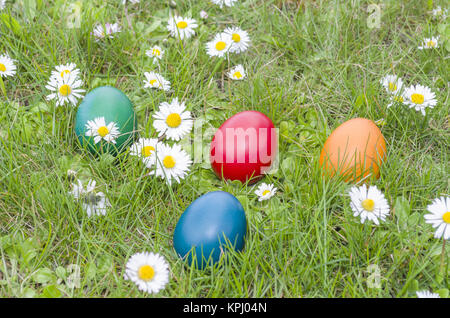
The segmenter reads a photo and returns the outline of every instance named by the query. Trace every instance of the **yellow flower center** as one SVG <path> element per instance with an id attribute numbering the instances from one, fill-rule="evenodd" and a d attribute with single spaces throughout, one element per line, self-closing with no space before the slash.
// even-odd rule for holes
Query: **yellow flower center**
<path id="1" fill-rule="evenodd" d="M 0 70 L 1 72 L 5 72 L 6 70 L 6 66 L 4 64 L 0 63 Z"/>
<path id="2" fill-rule="evenodd" d="M 100 127 L 99 127 L 97 131 L 98 133 L 101 137 L 105 137 L 109 132 L 108 128 L 106 126 L 102 126 Z"/>
<path id="3" fill-rule="evenodd" d="M 71 92 L 71 87 L 69 85 L 66 84 L 62 85 L 59 89 L 59 93 L 63 96 L 68 96 Z"/>
<path id="4" fill-rule="evenodd" d="M 234 77 L 238 79 L 241 78 L 242 78 L 242 74 L 238 71 L 237 70 L 234 74 Z"/>
<path id="5" fill-rule="evenodd" d="M 70 71 L 68 70 L 63 70 L 60 75 L 62 76 L 60 77 L 64 77 L 65 74 L 70 74 Z"/>
<path id="6" fill-rule="evenodd" d="M 422 104 L 424 101 L 424 95 L 416 93 L 415 93 L 411 95 L 411 101 L 416 104 Z"/>
<path id="7" fill-rule="evenodd" d="M 444 222 L 448 224 L 450 224 L 450 212 L 447 212 L 443 214 L 443 218 L 442 216 Z"/>
<path id="8" fill-rule="evenodd" d="M 241 38 L 239 34 L 235 33 L 233 34 L 232 35 L 232 40 L 235 42 L 240 42 Z"/>
<path id="9" fill-rule="evenodd" d="M 160 56 L 161 53 L 159 49 L 153 49 L 152 54 L 156 56 Z"/>
<path id="10" fill-rule="evenodd" d="M 374 210 L 375 202 L 371 199 L 366 199 L 362 201 L 362 204 L 361 202 L 363 208 L 367 211 L 372 212 Z"/>
<path id="11" fill-rule="evenodd" d="M 183 21 L 181 21 L 177 23 L 177 28 L 180 29 L 184 29 L 188 26 L 187 22 Z"/>
<path id="12" fill-rule="evenodd" d="M 176 163 L 174 158 L 171 156 L 170 155 L 166 156 L 163 160 L 163 164 L 166 168 L 170 168 L 169 169 L 174 167 Z"/>
<path id="13" fill-rule="evenodd" d="M 430 47 L 435 47 L 436 46 L 436 42 L 435 42 L 431 40 L 427 42 L 427 46 Z"/>
<path id="14" fill-rule="evenodd" d="M 144 146 L 141 151 L 142 152 L 142 156 L 147 157 L 148 157 L 153 153 L 151 152 L 155 151 L 155 148 L 151 146 Z"/>
<path id="15" fill-rule="evenodd" d="M 393 100 L 399 102 L 403 102 L 404 100 L 405 99 L 401 96 L 395 96 L 394 95 Z"/>
<path id="16" fill-rule="evenodd" d="M 150 85 L 153 85 L 151 86 L 156 85 L 154 84 L 158 81 L 155 79 L 153 79 L 149 81 Z"/>
<path id="17" fill-rule="evenodd" d="M 147 281 L 145 282 L 152 280 L 155 274 L 155 272 L 152 266 L 148 265 L 144 265 L 140 267 L 138 271 L 138 277 L 142 280 Z"/>
<path id="18" fill-rule="evenodd" d="M 226 47 L 226 43 L 223 41 L 218 41 L 215 46 L 216 50 L 221 51 L 225 49 Z"/>
<path id="19" fill-rule="evenodd" d="M 270 193 L 270 190 L 265 190 L 264 192 L 263 190 L 262 196 L 265 196 Z"/>
<path id="20" fill-rule="evenodd" d="M 397 89 L 397 85 L 394 83 L 390 82 L 389 85 L 389 91 L 396 91 Z"/>
<path id="21" fill-rule="evenodd" d="M 181 123 L 181 118 L 179 114 L 177 113 L 171 113 L 171 114 L 167 116 L 166 121 L 167 125 L 172 128 L 174 128 L 178 127 Z"/>

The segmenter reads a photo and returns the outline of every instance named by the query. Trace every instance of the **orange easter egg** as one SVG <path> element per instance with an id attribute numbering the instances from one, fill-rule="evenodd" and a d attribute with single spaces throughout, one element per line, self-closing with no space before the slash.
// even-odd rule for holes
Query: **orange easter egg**
<path id="1" fill-rule="evenodd" d="M 352 181 L 356 182 L 373 178 L 379 179 L 379 171 L 386 154 L 386 145 L 385 140 L 380 130 L 373 121 L 363 118 L 355 118 L 345 122 L 336 128 L 327 139 L 322 149 L 320 156 L 319 163 L 326 175 L 333 176 L 337 174 L 343 177 L 344 181 Z"/>

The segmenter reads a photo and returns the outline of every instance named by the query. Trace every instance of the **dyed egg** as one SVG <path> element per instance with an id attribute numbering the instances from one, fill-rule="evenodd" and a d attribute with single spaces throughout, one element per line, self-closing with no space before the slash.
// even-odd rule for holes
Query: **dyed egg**
<path id="1" fill-rule="evenodd" d="M 355 118 L 343 123 L 333 131 L 326 141 L 320 155 L 319 164 L 327 175 L 332 176 L 336 174 L 342 176 L 345 181 L 353 181 L 357 182 L 370 177 L 379 178 L 379 170 L 386 153 L 386 147 L 385 140 L 380 130 L 373 121 L 363 118 Z"/>
<path id="2" fill-rule="evenodd" d="M 87 148 L 93 153 L 108 153 L 115 154 L 123 149 L 131 143 L 134 139 L 137 126 L 137 119 L 131 102 L 125 94 L 118 89 L 108 86 L 102 86 L 94 89 L 85 96 L 77 111 L 75 121 L 75 132 L 83 148 Z M 87 128 L 88 121 L 92 122 L 99 118 L 104 118 L 104 124 L 96 128 L 93 136 L 87 136 L 88 126 Z M 115 143 L 102 138 L 112 131 L 111 125 L 114 121 L 118 130 L 116 134 Z"/>
<path id="3" fill-rule="evenodd" d="M 230 180 L 238 180 L 244 183 L 248 180 L 250 184 L 259 180 L 263 175 L 265 171 L 269 170 L 276 156 L 277 146 L 277 136 L 275 128 L 271 120 L 265 115 L 257 111 L 245 111 L 236 114 L 224 122 L 214 135 L 210 148 L 210 159 L 213 170 L 218 177 Z"/>
<path id="4" fill-rule="evenodd" d="M 214 264 L 220 259 L 221 253 L 225 252 L 229 248 L 239 251 L 243 249 L 247 227 L 247 222 L 245 212 L 239 200 L 228 192 L 219 191 L 215 191 L 204 194 L 191 203 L 181 216 L 174 230 L 173 241 L 174 247 L 179 256 L 183 258 L 187 257 L 188 262 L 197 266 L 202 269 L 209 264 Z"/>

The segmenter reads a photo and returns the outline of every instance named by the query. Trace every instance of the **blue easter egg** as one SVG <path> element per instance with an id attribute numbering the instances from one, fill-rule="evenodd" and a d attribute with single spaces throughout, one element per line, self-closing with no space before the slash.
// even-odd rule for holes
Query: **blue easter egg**
<path id="1" fill-rule="evenodd" d="M 174 247 L 179 256 L 183 258 L 187 257 L 190 264 L 194 261 L 197 267 L 202 269 L 209 264 L 214 264 L 220 259 L 221 251 L 225 252 L 229 247 L 239 252 L 244 247 L 245 237 L 247 229 L 247 222 L 244 210 L 238 199 L 229 193 L 221 191 L 214 191 L 203 195 L 190 204 L 181 216 L 175 228 L 174 232 L 173 241 Z"/>

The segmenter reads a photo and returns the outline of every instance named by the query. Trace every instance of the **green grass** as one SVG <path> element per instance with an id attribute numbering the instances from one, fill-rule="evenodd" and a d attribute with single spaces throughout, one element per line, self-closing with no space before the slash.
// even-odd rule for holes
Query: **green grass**
<path id="1" fill-rule="evenodd" d="M 442 240 L 433 239 L 433 228 L 424 222 L 426 207 L 436 197 L 449 194 L 449 153 L 448 52 L 443 43 L 439 49 L 421 51 L 416 48 L 423 39 L 439 33 L 444 23 L 432 19 L 429 6 L 444 5 L 445 1 L 384 1 L 380 28 L 367 28 L 369 1 L 300 1 L 303 5 L 297 8 L 294 1 L 247 0 L 223 10 L 208 1 L 177 1 L 174 9 L 164 1 L 145 1 L 128 7 L 131 28 L 119 1 L 83 1 L 81 27 L 73 30 L 66 27 L 66 17 L 61 11 L 64 1 L 22 1 L 37 7 L 25 12 L 9 1 L 0 18 L 0 53 L 7 52 L 17 61 L 18 71 L 15 77 L 3 79 L 7 96 L 2 95 L 0 109 L 0 297 L 415 297 L 415 291 L 425 289 L 448 295 L 450 264 L 448 243 L 444 268 L 440 270 Z M 107 83 L 121 89 L 133 102 L 138 115 L 140 135 L 155 136 L 150 117 L 161 103 L 175 97 L 185 100 L 194 117 L 205 120 L 203 128 L 218 127 L 228 117 L 242 110 L 258 110 L 268 115 L 280 130 L 279 170 L 263 180 L 274 184 L 280 191 L 269 201 L 258 202 L 253 187 L 217 179 L 207 164 L 195 164 L 185 180 L 169 188 L 162 179 L 144 176 L 147 172 L 140 163 L 124 154 L 115 159 L 108 156 L 97 158 L 80 149 L 73 132 L 76 109 L 69 106 L 57 108 L 44 97 L 50 93 L 45 87 L 53 66 L 73 61 L 81 71 L 86 91 Z M 322 178 L 318 160 L 321 148 L 330 132 L 344 121 L 356 117 L 387 121 L 381 128 L 387 143 L 387 158 L 381 169 L 381 177 L 374 184 L 385 193 L 391 208 L 390 218 L 379 226 L 361 223 L 352 214 L 347 193 L 352 184 Z M 177 256 L 172 244 L 172 236 L 177 220 L 190 203 L 202 194 L 218 189 L 233 193 L 245 207 L 248 223 L 246 246 L 241 253 L 231 252 L 215 266 L 202 271 L 189 267 Z M 170 265 L 170 283 L 157 296 L 140 293 L 134 284 L 123 279 L 125 263 L 131 255 L 143 251 L 162 253 Z M 396 73 L 408 83 L 430 86 L 439 103 L 423 117 L 419 112 L 399 106 L 387 108 L 388 98 L 378 81 L 387 73 Z M 106 216 L 89 218 L 68 193 L 72 181 L 67 176 L 67 169 L 76 170 L 81 179 L 94 179 L 113 204 Z M 206 55 L 205 44 L 218 32 L 231 25 L 238 25 L 249 32 L 253 43 L 248 51 L 222 61 Z M 158 69 L 173 85 L 170 93 L 143 88 L 144 72 L 155 68 L 144 51 L 157 43 L 167 52 Z M 199 21 L 196 36 L 181 43 L 168 36 L 165 26 L 170 12 L 191 16 Z M 114 38 L 96 43 L 90 35 L 95 23 L 118 21 L 124 30 Z M 249 77 L 241 82 L 231 82 L 223 75 L 228 68 L 239 63 L 244 65 Z M 371 288 L 374 264 L 381 275 L 379 288 Z M 70 282 L 76 271 L 71 263 L 79 266 L 81 282 L 75 287 Z M 210 18 L 201 22 L 199 15 L 200 10 L 207 10 Z M 210 143 L 205 136 L 203 146 L 206 150 Z"/>

